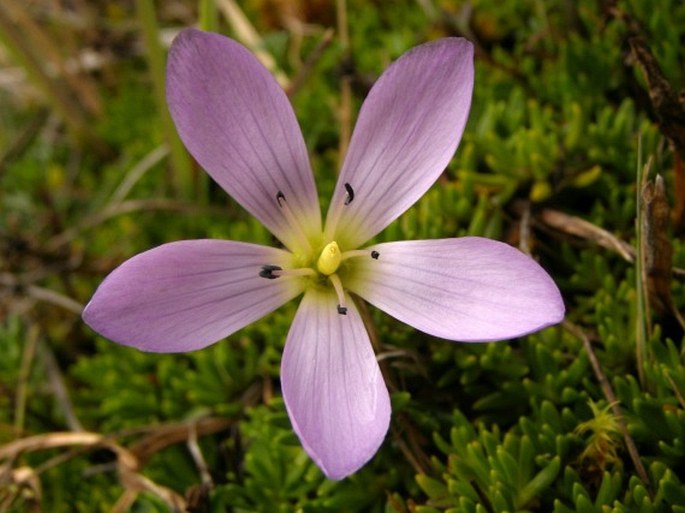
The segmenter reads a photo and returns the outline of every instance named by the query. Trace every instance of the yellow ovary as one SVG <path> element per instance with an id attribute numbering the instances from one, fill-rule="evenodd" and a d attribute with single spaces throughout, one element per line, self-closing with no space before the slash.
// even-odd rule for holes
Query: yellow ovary
<path id="1" fill-rule="evenodd" d="M 333 241 L 325 246 L 321 253 L 317 262 L 317 268 L 320 273 L 328 276 L 336 272 L 342 260 L 342 255 L 337 242 Z"/>

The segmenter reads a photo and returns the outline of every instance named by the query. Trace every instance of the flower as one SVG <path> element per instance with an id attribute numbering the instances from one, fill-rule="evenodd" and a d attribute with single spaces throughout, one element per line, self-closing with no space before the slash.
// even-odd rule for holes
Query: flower
<path id="1" fill-rule="evenodd" d="M 285 249 L 221 240 L 178 241 L 157 247 L 127 260 L 104 280 L 83 312 L 85 322 L 108 339 L 146 351 L 173 352 L 197 350 L 224 338 L 298 296 L 304 294 L 286 340 L 281 369 L 282 393 L 291 422 L 306 451 L 329 478 L 340 479 L 356 471 L 376 453 L 387 432 L 390 419 L 390 400 L 366 330 L 350 293 L 362 298 L 396 318 L 430 335 L 458 341 L 489 341 L 520 336 L 561 321 L 565 310 L 556 284 L 534 260 L 504 243 L 476 237 L 382 243 L 360 248 L 420 198 L 444 170 L 455 151 L 466 123 L 473 89 L 473 51 L 471 43 L 461 38 L 447 38 L 419 46 L 404 54 L 381 75 L 362 106 L 325 223 L 321 219 L 318 197 L 304 141 L 289 101 L 270 73 L 241 45 L 223 36 L 187 29 L 175 39 L 170 50 L 167 71 L 167 101 L 177 129 L 188 150 L 220 186 L 267 227 L 281 241 Z"/>

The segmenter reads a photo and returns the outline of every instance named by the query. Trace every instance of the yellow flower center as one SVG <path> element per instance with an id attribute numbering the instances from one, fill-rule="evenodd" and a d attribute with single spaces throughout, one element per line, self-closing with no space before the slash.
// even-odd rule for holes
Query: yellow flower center
<path id="1" fill-rule="evenodd" d="M 317 262 L 317 268 L 320 273 L 324 275 L 329 276 L 336 272 L 342 260 L 342 255 L 337 242 L 333 241 L 325 246 L 322 251 Z"/>

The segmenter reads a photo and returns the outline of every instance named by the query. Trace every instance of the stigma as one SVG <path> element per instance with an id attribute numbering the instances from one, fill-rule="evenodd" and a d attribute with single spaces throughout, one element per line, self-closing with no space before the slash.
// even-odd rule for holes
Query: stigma
<path id="1" fill-rule="evenodd" d="M 324 275 L 329 276 L 336 272 L 342 260 L 342 255 L 337 242 L 333 241 L 325 246 L 322 251 L 317 262 L 317 268 L 320 273 Z"/>

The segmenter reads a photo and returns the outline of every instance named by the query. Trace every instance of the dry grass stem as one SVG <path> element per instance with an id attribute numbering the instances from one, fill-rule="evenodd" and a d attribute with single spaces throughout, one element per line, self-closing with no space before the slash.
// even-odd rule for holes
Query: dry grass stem
<path id="1" fill-rule="evenodd" d="M 610 383 L 603 371 L 588 337 L 580 327 L 565 319 L 563 326 L 566 330 L 581 341 L 585 350 L 595 375 L 607 401 L 611 406 L 612 411 L 623 436 L 625 445 L 638 476 L 643 482 L 652 495 L 653 494 L 650 481 L 635 444 L 628 431 L 627 426 L 616 396 Z"/>
<path id="2" fill-rule="evenodd" d="M 119 474 L 121 483 L 125 490 L 111 511 L 127 511 L 140 493 L 145 492 L 153 494 L 163 501 L 173 511 L 182 512 L 186 511 L 186 503 L 184 498 L 172 490 L 158 484 L 138 472 L 153 454 L 169 446 L 182 442 L 186 443 L 201 472 L 203 483 L 211 483 L 211 477 L 197 444 L 197 437 L 219 432 L 233 425 L 232 420 L 215 417 L 204 417 L 192 421 L 158 426 L 146 429 L 146 435 L 128 448 L 114 441 L 125 434 L 109 436 L 88 432 L 57 432 L 38 435 L 15 440 L 0 447 L 0 468 L 5 479 L 8 474 L 14 483 L 40 490 L 39 474 L 87 450 L 102 448 L 110 449 L 117 457 L 115 467 Z M 31 468 L 28 474 L 25 467 L 11 468 L 23 453 L 68 447 L 73 448 L 78 446 L 82 448 L 63 453 L 49 460 L 37 469 Z"/>
<path id="3" fill-rule="evenodd" d="M 630 263 L 633 263 L 635 258 L 635 249 L 629 244 L 621 240 L 610 232 L 583 219 L 576 216 L 569 215 L 559 211 L 551 209 L 545 209 L 540 212 L 540 218 L 542 222 L 548 226 L 564 233 L 590 241 L 617 253 L 625 260 Z"/>
<path id="4" fill-rule="evenodd" d="M 324 31 L 316 46 L 299 69 L 296 75 L 291 81 L 287 88 L 286 92 L 289 97 L 294 95 L 298 92 L 313 68 L 320 59 L 323 54 L 333 41 L 335 33 L 333 29 L 329 28 Z"/>
<path id="5" fill-rule="evenodd" d="M 239 5 L 233 0 L 216 0 L 217 5 L 235 33 L 236 38 L 240 41 L 255 54 L 261 63 L 273 74 L 280 85 L 287 90 L 289 86 L 290 81 L 285 73 L 280 69 L 273 56 L 266 50 L 261 37 L 258 32 L 243 12 Z"/>

